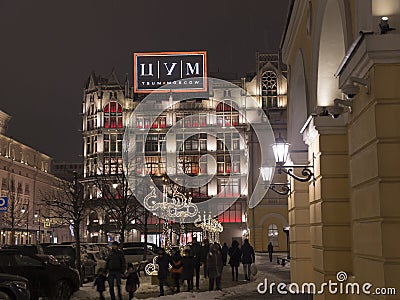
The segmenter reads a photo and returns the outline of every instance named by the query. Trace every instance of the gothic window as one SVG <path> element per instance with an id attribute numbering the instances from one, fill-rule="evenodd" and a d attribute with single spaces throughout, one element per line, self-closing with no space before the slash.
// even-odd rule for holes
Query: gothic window
<path id="1" fill-rule="evenodd" d="M 278 107 L 277 90 L 277 76 L 275 72 L 271 71 L 266 71 L 262 76 L 262 107 L 265 108 L 274 108 Z"/>
<path id="2" fill-rule="evenodd" d="M 278 246 L 278 234 L 279 234 L 277 225 L 275 224 L 269 224 L 268 227 L 268 242 L 271 242 L 273 246 Z"/>
<path id="3" fill-rule="evenodd" d="M 119 103 L 115 101 L 111 101 L 111 102 L 107 104 L 104 108 L 104 128 L 121 128 L 123 127 L 122 114 L 122 107 Z"/>
<path id="4" fill-rule="evenodd" d="M 236 103 L 230 100 L 228 101 L 221 102 L 217 105 L 216 109 L 217 115 L 217 125 L 225 127 L 226 126 L 238 126 L 239 124 L 239 119 L 238 108 Z"/>

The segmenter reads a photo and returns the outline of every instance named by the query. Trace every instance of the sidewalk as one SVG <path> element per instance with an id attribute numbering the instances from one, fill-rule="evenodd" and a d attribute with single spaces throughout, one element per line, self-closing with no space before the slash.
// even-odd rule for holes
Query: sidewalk
<path id="1" fill-rule="evenodd" d="M 222 281 L 222 291 L 208 291 L 208 279 L 203 278 L 203 267 L 201 270 L 200 289 L 193 292 L 182 292 L 174 294 L 165 286 L 165 296 L 158 298 L 159 290 L 158 285 L 151 285 L 151 280 L 150 276 L 140 277 L 141 284 L 139 289 L 135 293 L 135 299 L 142 299 L 178 300 L 183 299 L 205 299 L 209 300 L 214 299 L 228 299 L 232 300 L 245 298 L 248 299 L 266 298 L 277 299 L 290 299 L 277 295 L 260 295 L 257 291 L 257 285 L 264 281 L 265 278 L 268 278 L 268 282 L 289 282 L 290 278 L 290 268 L 288 264 L 284 267 L 276 263 L 276 256 L 281 256 L 280 254 L 276 255 L 271 263 L 269 262 L 268 255 L 260 254 L 256 254 L 256 265 L 258 269 L 258 274 L 254 277 L 252 277 L 250 282 L 244 281 L 243 268 L 241 264 L 239 268 L 239 282 L 232 281 L 231 270 L 229 265 L 225 266 L 223 270 Z M 86 283 L 78 292 L 74 294 L 71 300 L 81 300 L 98 299 L 96 291 L 92 288 L 92 284 Z M 129 298 L 125 290 L 125 281 L 123 279 L 122 288 L 124 300 Z M 110 299 L 108 288 L 105 294 L 107 300 Z M 185 291 L 187 286 L 183 286 L 180 291 Z"/>

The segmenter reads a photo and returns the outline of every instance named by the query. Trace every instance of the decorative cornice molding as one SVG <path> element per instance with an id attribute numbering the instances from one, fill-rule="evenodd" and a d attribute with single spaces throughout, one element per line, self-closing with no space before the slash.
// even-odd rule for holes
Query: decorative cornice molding
<path id="1" fill-rule="evenodd" d="M 308 119 L 305 125 L 302 130 L 303 138 L 304 142 L 309 146 L 312 144 L 317 136 L 323 134 L 323 135 L 332 134 L 347 134 L 348 113 L 346 113 L 337 118 L 333 118 L 329 116 L 314 116 Z"/>
<path id="2" fill-rule="evenodd" d="M 308 1 L 295 1 L 289 23 L 283 43 L 282 48 L 282 59 L 285 64 L 288 64 L 288 60 L 290 56 L 293 52 L 293 47 L 297 37 L 301 22 L 303 17 L 306 12 L 307 5 Z"/>
<path id="3" fill-rule="evenodd" d="M 373 65 L 378 64 L 387 64 L 400 63 L 400 34 L 396 34 L 392 34 L 378 35 L 379 34 L 370 35 L 366 35 L 355 52 L 349 60 L 346 66 L 344 67 L 339 79 L 339 86 L 342 87 L 346 84 L 347 80 L 351 77 L 355 77 L 364 78 Z"/>

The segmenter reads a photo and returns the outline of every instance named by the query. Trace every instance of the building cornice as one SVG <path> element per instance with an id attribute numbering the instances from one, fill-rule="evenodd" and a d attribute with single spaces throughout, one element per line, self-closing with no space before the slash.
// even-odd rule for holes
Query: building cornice
<path id="1" fill-rule="evenodd" d="M 313 116 L 309 118 L 306 123 L 303 127 L 301 132 L 303 135 L 303 140 L 308 146 L 312 144 L 317 136 L 323 134 L 325 135 L 330 134 L 335 135 L 342 134 L 346 134 L 347 130 L 348 114 L 346 113 L 335 119 L 329 116 Z"/>
<path id="2" fill-rule="evenodd" d="M 291 13 L 289 23 L 285 35 L 282 46 L 282 59 L 285 64 L 287 64 L 291 54 L 294 53 L 293 48 L 297 37 L 301 22 L 307 7 L 307 1 L 295 1 L 293 5 L 294 5 Z"/>
<path id="3" fill-rule="evenodd" d="M 373 65 L 380 64 L 389 64 L 400 63 L 400 34 L 386 34 L 384 35 L 374 34 L 372 35 L 366 35 L 349 60 L 341 72 L 339 80 L 339 86 L 343 87 L 351 77 L 355 77 L 364 78 Z"/>

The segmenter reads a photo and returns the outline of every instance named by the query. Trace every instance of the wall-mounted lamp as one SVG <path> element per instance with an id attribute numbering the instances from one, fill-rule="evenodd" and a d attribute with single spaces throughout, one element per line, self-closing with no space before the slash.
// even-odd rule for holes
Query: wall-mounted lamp
<path id="1" fill-rule="evenodd" d="M 381 34 L 385 34 L 389 31 L 395 30 L 395 28 L 390 28 L 390 26 L 388 22 L 388 17 L 384 16 L 383 18 L 382 16 L 379 24 L 380 29 L 381 33 L 380 31 Z"/>
<path id="2" fill-rule="evenodd" d="M 275 157 L 278 174 L 284 173 L 288 175 L 298 181 L 303 182 L 307 182 L 311 180 L 314 180 L 313 165 L 293 165 L 291 166 L 285 165 L 288 156 L 290 144 L 286 142 L 283 138 L 279 137 L 276 141 L 272 146 Z M 282 195 L 286 195 L 290 193 L 291 189 L 289 183 L 270 183 L 273 176 L 274 167 L 264 164 L 261 168 L 261 173 L 264 182 L 267 187 L 268 185 L 275 192 Z M 303 177 L 298 176 L 294 174 L 292 170 L 302 168 L 301 173 Z"/>
<path id="3" fill-rule="evenodd" d="M 360 92 L 360 88 L 359 85 L 363 86 L 367 89 L 366 93 L 369 94 L 370 92 L 370 88 L 369 81 L 366 79 L 351 76 L 347 83 L 341 89 L 348 99 L 352 99 L 353 98 Z"/>

